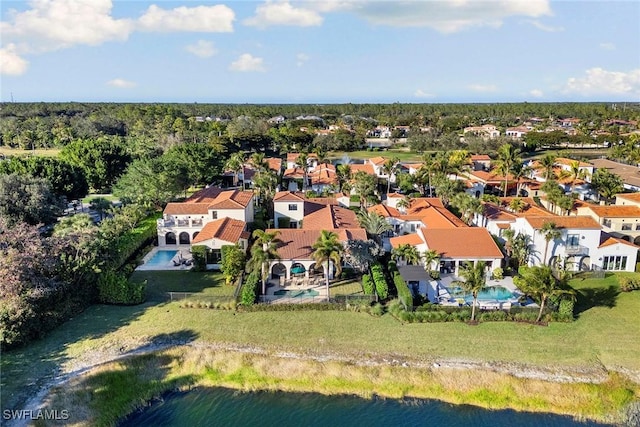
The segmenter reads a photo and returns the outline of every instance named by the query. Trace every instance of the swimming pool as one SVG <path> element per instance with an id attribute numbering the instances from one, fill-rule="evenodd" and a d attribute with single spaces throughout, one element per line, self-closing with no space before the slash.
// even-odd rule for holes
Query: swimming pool
<path id="1" fill-rule="evenodd" d="M 292 298 L 308 298 L 318 296 L 319 292 L 315 290 L 311 289 L 299 290 L 290 290 L 280 289 L 282 290 L 275 291 L 273 295 L 280 296 L 286 296 Z"/>
<path id="2" fill-rule="evenodd" d="M 491 286 L 482 289 L 478 294 L 478 300 L 490 300 L 507 301 L 516 297 L 509 289 L 501 286 Z M 448 289 L 452 297 L 457 298 L 463 298 L 468 302 L 473 300 L 473 296 L 469 293 L 465 293 L 463 289 L 455 286 Z"/>
<path id="3" fill-rule="evenodd" d="M 177 250 L 158 250 L 149 261 L 144 264 L 147 266 L 167 266 L 177 253 Z"/>

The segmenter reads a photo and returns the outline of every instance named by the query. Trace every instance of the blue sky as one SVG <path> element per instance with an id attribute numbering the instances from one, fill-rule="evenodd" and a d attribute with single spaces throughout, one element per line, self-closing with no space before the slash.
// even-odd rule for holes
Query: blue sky
<path id="1" fill-rule="evenodd" d="M 640 1 L 459 0 L 421 1 L 334 0 L 316 1 L 170 1 L 54 0 L 2 1 L 0 8 L 0 97 L 2 101 L 59 101 L 243 103 L 480 102 L 640 101 Z"/>

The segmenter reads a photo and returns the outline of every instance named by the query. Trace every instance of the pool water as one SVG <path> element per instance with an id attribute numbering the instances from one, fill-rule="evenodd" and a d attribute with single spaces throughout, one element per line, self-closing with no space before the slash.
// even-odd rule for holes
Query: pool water
<path id="1" fill-rule="evenodd" d="M 158 250 L 153 256 L 150 260 L 145 263 L 145 265 L 150 266 L 166 266 L 174 257 L 178 251 L 176 250 Z"/>
<path id="2" fill-rule="evenodd" d="M 308 289 L 304 290 L 279 290 L 274 292 L 274 295 L 281 296 L 286 296 L 292 298 L 297 298 L 314 297 L 319 295 L 319 292 L 312 289 Z"/>
<path id="3" fill-rule="evenodd" d="M 478 300 L 490 300 L 507 301 L 516 297 L 509 289 L 501 286 L 492 286 L 482 289 L 478 294 Z M 462 288 L 458 287 L 450 287 L 449 291 L 452 297 L 457 298 L 469 298 L 470 301 L 472 298 L 471 294 L 466 294 Z"/>

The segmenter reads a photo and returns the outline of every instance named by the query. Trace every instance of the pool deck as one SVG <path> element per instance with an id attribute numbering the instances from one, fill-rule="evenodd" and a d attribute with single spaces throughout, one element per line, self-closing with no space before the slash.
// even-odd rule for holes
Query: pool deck
<path id="1" fill-rule="evenodd" d="M 513 282 L 513 278 L 506 275 L 503 279 L 495 280 L 487 280 L 486 287 L 490 287 L 499 286 L 507 289 L 515 296 L 505 301 L 496 299 L 482 300 L 478 300 L 477 305 L 482 309 L 488 310 L 499 309 L 507 309 L 513 306 L 519 306 L 519 297 L 523 295 L 521 291 L 517 288 Z M 449 292 L 449 288 L 456 286 L 454 282 L 462 280 L 452 274 L 442 274 L 439 280 L 438 288 L 440 289 L 438 295 L 441 305 L 455 306 L 466 305 L 471 305 L 466 302 L 462 303 L 460 298 L 453 298 Z M 533 306 L 537 306 L 535 303 Z"/>
<path id="2" fill-rule="evenodd" d="M 189 245 L 177 245 L 175 246 L 154 247 L 149 253 L 147 253 L 143 259 L 143 264 L 136 268 L 137 271 L 179 271 L 190 270 L 192 266 L 181 264 L 178 266 L 174 265 L 173 260 L 177 261 L 180 257 L 183 259 L 188 260 L 192 259 Z M 148 261 L 159 251 L 177 251 L 176 255 L 168 262 L 164 265 L 147 265 Z"/>
<path id="3" fill-rule="evenodd" d="M 272 304 L 293 303 L 324 302 L 327 300 L 327 293 L 324 278 L 309 278 L 311 279 L 287 280 L 269 279 L 267 282 L 266 294 L 262 296 L 262 299 Z M 294 291 L 300 291 L 312 289 L 318 292 L 318 296 L 308 297 L 292 297 L 277 295 L 274 293 L 281 290 Z"/>

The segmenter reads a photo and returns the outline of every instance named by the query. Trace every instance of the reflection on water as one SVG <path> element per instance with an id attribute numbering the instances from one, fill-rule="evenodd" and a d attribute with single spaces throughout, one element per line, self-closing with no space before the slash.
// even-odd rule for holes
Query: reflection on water
<path id="1" fill-rule="evenodd" d="M 492 411 L 464 405 L 453 405 L 431 400 L 416 400 L 362 399 L 352 396 L 326 396 L 309 393 L 274 393 L 270 392 L 242 393 L 227 389 L 215 388 L 202 388 L 190 392 L 169 394 L 164 400 L 141 412 L 134 414 L 119 425 L 128 427 L 141 426 L 260 426 L 296 427 L 303 426 L 364 426 L 368 427 L 383 426 L 475 426 L 508 427 L 596 426 L 600 424 L 577 422 L 568 417 L 548 414 L 523 413 L 510 410 Z"/>

